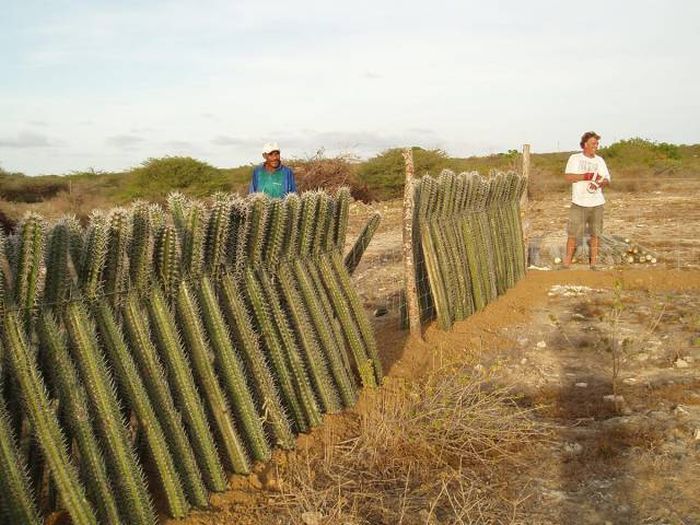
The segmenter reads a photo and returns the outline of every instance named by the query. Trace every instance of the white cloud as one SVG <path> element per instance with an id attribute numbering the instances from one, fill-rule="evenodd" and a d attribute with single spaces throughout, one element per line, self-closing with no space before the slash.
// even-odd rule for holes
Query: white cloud
<path id="1" fill-rule="evenodd" d="M 584 11 L 578 5 L 544 0 L 523 3 L 503 0 L 487 3 L 437 0 L 433 2 L 360 0 L 345 4 L 307 0 L 252 2 L 174 0 L 120 4 L 103 2 L 42 4 L 42 9 L 17 3 L 10 13 L 0 47 L 3 80 L 0 84 L 0 141 L 3 165 L 27 173 L 72 171 L 90 164 L 100 169 L 123 169 L 151 156 L 189 154 L 218 165 L 234 165 L 258 160 L 260 145 L 271 137 L 285 143 L 290 155 L 304 155 L 322 149 L 369 156 L 389 147 L 412 144 L 441 148 L 460 156 L 518 148 L 525 141 L 538 151 L 573 148 L 582 129 L 593 127 L 610 138 L 637 135 L 675 142 L 698 142 L 700 73 L 695 66 L 700 37 L 694 25 L 700 14 L 700 4 L 680 0 L 661 10 L 652 0 L 608 2 L 593 0 Z M 60 145 L 49 155 L 32 155 L 30 149 Z M 25 128 L 41 126 L 51 135 L 31 134 Z"/>

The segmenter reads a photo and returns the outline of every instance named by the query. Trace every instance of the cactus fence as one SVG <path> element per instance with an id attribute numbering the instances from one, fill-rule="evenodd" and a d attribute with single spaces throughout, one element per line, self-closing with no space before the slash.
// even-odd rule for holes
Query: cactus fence
<path id="1" fill-rule="evenodd" d="M 252 461 L 269 459 L 273 447 L 294 448 L 294 435 L 321 424 L 322 415 L 354 405 L 361 386 L 376 386 L 383 378 L 374 336 L 340 254 L 346 234 L 350 193 L 344 188 L 334 196 L 317 191 L 273 201 L 259 194 L 245 199 L 219 193 L 209 205 L 172 194 L 166 209 L 143 203 L 92 215 L 85 229 L 73 219 L 63 219 L 50 227 L 36 214 L 28 214 L 12 236 L 0 239 L 0 472 L 0 520 L 4 523 L 38 523 L 57 507 L 66 510 L 75 524 L 104 523 L 154 524 L 155 495 L 172 517 L 184 517 L 190 508 L 208 506 L 208 492 L 226 490 L 226 472 L 249 473 Z"/>
<path id="2" fill-rule="evenodd" d="M 519 205 L 520 198 L 525 190 L 527 179 L 514 173 L 494 173 L 487 179 L 476 173 L 464 173 L 457 175 L 445 169 L 437 178 L 425 176 L 416 181 L 413 238 L 414 259 L 416 266 L 416 279 L 422 322 L 436 318 L 441 329 L 448 330 L 454 322 L 463 319 L 483 307 L 516 283 L 525 274 L 525 261 Z"/>

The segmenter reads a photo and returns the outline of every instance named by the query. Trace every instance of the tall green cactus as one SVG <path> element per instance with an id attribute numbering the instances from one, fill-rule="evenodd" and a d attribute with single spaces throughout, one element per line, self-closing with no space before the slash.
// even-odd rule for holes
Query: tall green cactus
<path id="1" fill-rule="evenodd" d="M 220 296 L 221 306 L 230 327 L 233 339 L 245 363 L 252 384 L 255 390 L 258 412 L 265 415 L 266 425 L 274 443 L 285 449 L 293 449 L 295 444 L 289 420 L 280 400 L 280 393 L 272 375 L 270 365 L 261 348 L 258 335 L 254 327 L 247 307 L 240 291 L 241 287 L 234 280 L 230 274 L 225 274 L 222 278 L 220 284 Z"/>
<path id="2" fill-rule="evenodd" d="M 298 241 L 299 231 L 299 219 L 301 211 L 301 200 L 297 194 L 288 194 L 283 201 L 286 212 L 286 231 L 284 237 L 282 252 L 282 258 L 290 258 L 294 256 Z"/>
<path id="3" fill-rule="evenodd" d="M 29 419 L 64 504 L 75 524 L 96 524 L 95 512 L 86 498 L 84 489 L 79 480 L 78 475 L 70 460 L 65 439 L 56 416 L 51 407 L 45 385 L 32 352 L 27 343 L 19 320 L 15 312 L 6 312 L 2 319 L 2 334 L 5 352 L 13 374 L 19 384 L 26 414 Z"/>
<path id="4" fill-rule="evenodd" d="M 118 507 L 113 491 L 100 445 L 92 425 L 89 410 L 88 396 L 70 356 L 64 335 L 60 330 L 52 312 L 42 310 L 37 323 L 40 343 L 47 362 L 51 364 L 47 369 L 49 381 L 65 415 L 65 421 L 71 437 L 76 441 L 81 459 L 81 477 L 86 487 L 88 495 L 97 510 L 99 522 L 116 525 L 120 523 Z"/>
<path id="5" fill-rule="evenodd" d="M 111 210 L 107 218 L 107 229 L 108 233 L 107 244 L 107 254 L 102 277 L 104 291 L 109 297 L 111 304 L 115 305 L 120 303 L 127 288 L 129 273 L 129 261 L 128 254 L 132 231 L 130 212 L 123 208 L 116 208 Z"/>
<path id="6" fill-rule="evenodd" d="M 188 440 L 181 416 L 177 409 L 160 359 L 152 342 L 147 322 L 136 293 L 132 292 L 128 296 L 122 312 L 125 329 L 133 356 L 140 370 L 147 389 L 154 406 L 158 407 L 157 415 L 163 427 L 171 451 L 177 459 L 176 466 L 185 487 L 189 502 L 198 507 L 207 506 L 207 493 L 194 452 Z M 217 478 L 220 483 L 211 485 L 212 490 L 220 491 L 225 490 L 225 479 Z"/>
<path id="7" fill-rule="evenodd" d="M 271 268 L 276 267 L 280 259 L 285 240 L 287 215 L 287 210 L 286 201 L 275 199 L 270 202 L 268 209 L 268 224 L 262 257 L 262 261 L 264 261 L 265 265 Z"/>
<path id="8" fill-rule="evenodd" d="M 114 372 L 121 390 L 125 395 L 128 405 L 135 414 L 142 429 L 147 447 L 160 481 L 160 487 L 166 498 L 170 515 L 175 518 L 184 517 L 189 507 L 184 491 L 163 431 L 133 358 L 129 350 L 109 304 L 103 299 L 94 305 L 93 310 L 102 342 L 107 354 L 109 362 Z"/>
<path id="9" fill-rule="evenodd" d="M 27 472 L 27 466 L 18 450 L 11 424 L 10 416 L 5 405 L 4 397 L 0 396 L 0 470 L 2 474 L 0 478 L 0 522 L 11 524 L 39 525 L 42 520 L 34 501 L 32 490 Z"/>
<path id="10" fill-rule="evenodd" d="M 326 260 L 330 263 L 335 275 L 335 277 L 351 311 L 355 322 L 358 327 L 364 343 L 367 352 L 373 364 L 376 382 L 380 384 L 383 377 L 383 371 L 374 334 L 370 323 L 357 293 L 352 285 L 348 274 L 341 260 L 338 252 L 332 252 L 321 260 L 321 266 L 325 265 Z"/>
<path id="11" fill-rule="evenodd" d="M 175 227 L 166 224 L 156 233 L 155 244 L 155 272 L 162 287 L 164 292 L 169 295 L 175 294 L 180 282 L 181 272 L 180 261 L 179 242 Z"/>
<path id="12" fill-rule="evenodd" d="M 315 228 L 318 218 L 320 198 L 319 192 L 305 192 L 302 198 L 299 222 L 299 234 L 298 243 L 296 247 L 296 253 L 302 258 L 308 257 L 312 253 L 313 249 Z"/>
<path id="13" fill-rule="evenodd" d="M 306 263 L 306 270 L 316 282 L 317 287 L 324 290 L 333 309 L 337 316 L 342 327 L 343 335 L 354 359 L 355 365 L 364 387 L 377 387 L 377 382 L 373 363 L 367 353 L 362 336 L 354 320 L 342 291 L 335 278 L 331 265 L 323 258 L 318 266 Z"/>
<path id="14" fill-rule="evenodd" d="M 152 502 L 147 491 L 144 473 L 128 438 L 126 426 L 116 392 L 114 381 L 109 372 L 104 356 L 97 343 L 94 326 L 83 305 L 78 302 L 71 302 L 64 308 L 64 321 L 69 337 L 74 362 L 78 368 L 85 387 L 91 394 L 89 398 L 92 416 L 95 420 L 98 433 L 105 446 L 106 459 L 116 487 L 121 512 L 128 523 L 141 524 L 152 524 L 155 520 Z"/>
<path id="15" fill-rule="evenodd" d="M 187 217 L 190 203 L 187 197 L 183 193 L 176 191 L 168 194 L 166 199 L 168 208 L 174 224 L 174 225 L 182 237 L 187 227 Z"/>
<path id="16" fill-rule="evenodd" d="M 224 266 L 227 260 L 227 256 L 231 215 L 231 202 L 227 200 L 218 200 L 212 207 L 209 216 L 206 237 L 206 246 L 205 257 L 207 264 L 207 271 L 214 275 L 220 272 Z"/>
<path id="17" fill-rule="evenodd" d="M 382 216 L 378 211 L 369 218 L 351 249 L 346 255 L 344 260 L 344 264 L 349 274 L 352 275 L 357 267 L 366 249 L 374 235 L 381 221 Z"/>
<path id="18" fill-rule="evenodd" d="M 335 385 L 332 380 L 328 364 L 322 354 L 309 317 L 300 294 L 295 285 L 293 273 L 289 267 L 284 265 L 278 268 L 278 284 L 285 302 L 286 308 L 290 315 L 292 326 L 304 358 L 304 362 L 315 393 L 320 402 L 322 410 L 327 413 L 333 413 L 340 410 L 340 404 L 339 395 Z"/>
<path id="19" fill-rule="evenodd" d="M 23 218 L 18 228 L 18 237 L 13 269 L 14 281 L 14 300 L 17 306 L 22 309 L 22 317 L 25 323 L 29 321 L 33 308 L 37 301 L 40 286 L 41 268 L 45 238 L 45 222 L 42 217 L 29 211 Z"/>
<path id="20" fill-rule="evenodd" d="M 276 327 L 277 319 L 274 318 L 265 293 L 253 270 L 248 269 L 245 274 L 245 285 L 244 289 L 247 301 L 259 329 L 260 334 L 270 360 L 284 404 L 289 412 L 298 431 L 306 432 L 309 428 L 304 409 L 296 391 L 294 378 L 286 359 L 282 341 Z"/>
<path id="21" fill-rule="evenodd" d="M 108 242 L 108 229 L 106 219 L 103 214 L 97 212 L 93 212 L 90 217 L 90 224 L 87 231 L 79 266 L 79 284 L 85 297 L 89 300 L 95 299 L 102 291 L 102 273 L 107 258 Z"/>
<path id="22" fill-rule="evenodd" d="M 195 384 L 190 363 L 185 353 L 171 312 L 160 289 L 156 285 L 153 289 L 146 306 L 160 356 L 165 366 L 175 400 L 184 420 L 201 470 L 210 489 L 221 492 L 226 485 L 226 479 L 206 417 L 203 404 Z"/>
<path id="23" fill-rule="evenodd" d="M 247 382 L 244 368 L 240 357 L 232 345 L 230 334 L 222 313 L 210 279 L 204 275 L 199 282 L 198 293 L 199 300 L 202 310 L 202 315 L 209 337 L 219 375 L 243 434 L 253 457 L 258 460 L 265 461 L 270 458 L 271 452 L 265 436 L 262 424 L 256 412 L 254 401 Z"/>
<path id="24" fill-rule="evenodd" d="M 344 251 L 346 238 L 349 213 L 349 207 L 351 199 L 350 189 L 347 187 L 343 187 L 338 190 L 336 198 L 337 205 L 335 211 L 335 229 L 334 234 L 336 247 L 342 251 Z"/>
<path id="25" fill-rule="evenodd" d="M 250 471 L 249 461 L 243 440 L 237 427 L 234 423 L 228 402 L 210 359 L 211 349 L 205 335 L 200 316 L 199 306 L 187 282 L 183 282 L 179 288 L 176 299 L 177 319 L 182 330 L 197 380 L 197 384 L 201 386 L 202 392 L 212 414 L 222 450 L 233 471 L 237 473 L 244 474 Z"/>
<path id="26" fill-rule="evenodd" d="M 144 202 L 137 202 L 132 205 L 132 224 L 131 243 L 129 249 L 129 268 L 131 287 L 141 292 L 145 291 L 150 283 L 152 267 L 154 243 L 152 222 L 149 208 Z"/>
<path id="27" fill-rule="evenodd" d="M 205 257 L 205 249 L 206 233 L 208 217 L 206 208 L 200 203 L 192 203 L 188 211 L 182 240 L 183 246 L 182 252 L 183 268 L 186 274 L 192 277 L 196 277 L 200 275 L 204 269 Z"/>
<path id="28" fill-rule="evenodd" d="M 261 288 L 266 299 L 276 326 L 287 364 L 291 373 L 295 389 L 307 422 L 310 427 L 318 426 L 321 422 L 321 416 L 318 404 L 315 398 L 308 375 L 302 360 L 299 349 L 289 324 L 288 317 L 282 307 L 279 295 L 273 286 L 268 273 L 260 270 L 257 275 Z"/>
<path id="29" fill-rule="evenodd" d="M 68 270 L 70 239 L 70 231 L 65 221 L 59 221 L 51 230 L 48 236 L 46 254 L 46 274 L 44 292 L 44 303 L 56 304 L 64 301 L 67 297 L 70 282 Z"/>
<path id="30" fill-rule="evenodd" d="M 300 261 L 294 261 L 292 270 L 300 291 L 302 299 L 313 325 L 313 329 L 321 345 L 322 351 L 326 359 L 341 398 L 344 407 L 352 406 L 357 401 L 357 390 L 349 369 L 343 357 L 345 350 L 333 331 L 334 319 L 328 316 L 330 305 L 325 307 L 322 296 L 312 282 L 303 265 Z"/>
<path id="31" fill-rule="evenodd" d="M 331 214 L 332 209 L 331 204 L 331 198 L 324 192 L 318 190 L 318 199 L 316 217 L 313 234 L 311 250 L 310 251 L 312 255 L 317 255 L 325 250 L 325 232 L 329 217 Z"/>
<path id="32" fill-rule="evenodd" d="M 248 259 L 247 264 L 254 266 L 260 265 L 265 243 L 266 227 L 268 216 L 268 207 L 270 203 L 270 199 L 265 195 L 260 193 L 255 193 L 249 200 L 250 210 L 248 216 L 248 226 L 246 254 Z"/>

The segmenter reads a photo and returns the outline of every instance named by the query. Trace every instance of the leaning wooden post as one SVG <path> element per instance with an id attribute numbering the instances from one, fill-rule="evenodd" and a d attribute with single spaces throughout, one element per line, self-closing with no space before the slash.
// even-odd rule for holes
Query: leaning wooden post
<path id="1" fill-rule="evenodd" d="M 530 181 L 530 144 L 523 144 L 522 163 L 522 174 L 526 179 L 526 188 L 522 195 L 520 203 L 521 222 L 523 231 L 524 254 L 525 262 L 525 268 L 529 267 L 529 237 L 530 223 L 528 211 L 529 199 L 528 197 Z"/>
<path id="2" fill-rule="evenodd" d="M 413 236 L 414 194 L 414 167 L 412 149 L 407 147 L 403 152 L 405 163 L 405 182 L 403 206 L 403 251 L 405 284 L 407 311 L 411 336 L 420 339 L 422 338 L 421 330 L 419 304 L 416 286 L 416 276 L 412 242 Z"/>

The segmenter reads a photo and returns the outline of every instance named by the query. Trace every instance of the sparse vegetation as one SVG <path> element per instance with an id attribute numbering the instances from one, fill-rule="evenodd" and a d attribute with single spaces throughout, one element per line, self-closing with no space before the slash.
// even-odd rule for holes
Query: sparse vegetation
<path id="1" fill-rule="evenodd" d="M 298 453 L 296 459 L 278 471 L 279 492 L 267 512 L 284 512 L 289 523 L 301 523 L 313 517 L 318 525 L 342 523 L 364 524 L 387 523 L 502 523 L 517 522 L 528 495 L 527 489 L 512 475 L 524 453 L 548 439 L 550 432 L 546 426 L 535 422 L 530 411 L 519 407 L 513 394 L 506 388 L 494 386 L 490 377 L 475 378 L 468 367 L 458 363 L 442 365 L 418 381 L 391 380 L 381 390 L 368 393 L 367 405 L 355 435 L 347 436 L 339 442 L 327 442 L 320 448 L 306 454 Z"/>

